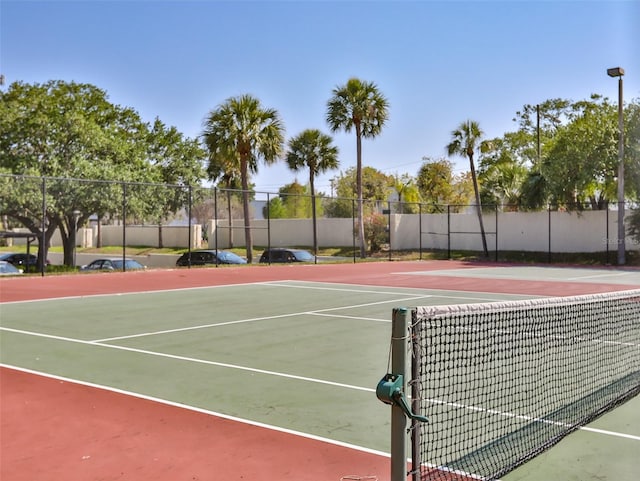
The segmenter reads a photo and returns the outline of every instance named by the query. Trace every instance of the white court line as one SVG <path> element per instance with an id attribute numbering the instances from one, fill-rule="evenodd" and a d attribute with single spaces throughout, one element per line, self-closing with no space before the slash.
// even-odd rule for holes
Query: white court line
<path id="1" fill-rule="evenodd" d="M 335 285 L 335 283 L 326 283 L 310 281 L 270 281 L 270 282 L 264 284 L 267 285 L 277 287 L 301 289 L 323 290 L 332 291 L 369 294 L 388 295 L 396 295 L 400 294 L 405 295 L 414 294 L 416 293 L 405 293 L 389 291 L 384 291 L 366 290 L 346 288 L 329 287 L 325 287 L 325 285 Z M 312 285 L 308 285 L 286 284 L 286 282 L 292 282 L 304 284 L 319 284 L 322 286 Z"/>
<path id="2" fill-rule="evenodd" d="M 573 425 L 562 422 L 549 420 L 544 418 L 530 416 L 475 406 L 433 399 L 424 399 L 423 401 L 431 404 L 444 405 L 456 408 L 478 412 L 504 417 L 507 417 L 521 420 L 554 425 L 562 427 L 570 427 Z M 616 437 L 621 437 L 638 441 L 640 441 L 640 436 L 592 428 L 585 426 L 580 426 L 579 430 L 587 431 Z"/>
<path id="3" fill-rule="evenodd" d="M 637 436 L 623 433 L 615 432 L 599 429 L 594 428 L 590 428 L 585 426 L 579 429 L 582 430 L 591 432 L 610 436 L 619 437 L 630 439 L 637 441 L 640 441 L 640 436 Z"/>
<path id="4" fill-rule="evenodd" d="M 607 277 L 616 277 L 627 276 L 633 273 L 629 272 L 614 272 L 616 273 L 599 274 L 580 276 L 578 276 L 566 278 L 566 280 L 574 280 L 589 279 Z"/>
<path id="5" fill-rule="evenodd" d="M 498 302 L 502 301 L 504 297 L 514 297 L 519 300 L 532 298 L 536 299 L 542 297 L 538 295 L 515 294 L 488 292 L 476 292 L 479 294 L 488 296 L 486 297 L 468 295 L 467 291 L 460 291 L 430 288 L 417 288 L 397 287 L 389 286 L 390 289 L 410 289 L 427 293 L 424 297 L 435 297 L 443 299 L 464 300 L 486 302 Z M 294 284 L 283 284 L 283 282 L 291 282 L 303 284 L 306 283 L 310 284 L 343 285 L 346 284 L 333 283 L 329 282 L 325 283 L 317 281 L 287 280 L 283 281 L 271 281 L 264 283 L 280 287 L 328 290 L 334 290 L 348 292 L 356 292 L 380 294 L 386 295 L 393 294 L 414 295 L 416 292 L 401 292 L 356 290 L 345 288 L 331 288 L 312 286 L 302 286 Z M 450 293 L 455 292 L 465 293 L 463 295 L 443 295 L 442 292 Z M 361 284 L 347 284 L 362 287 L 375 287 Z M 405 274 L 403 273 L 392 273 L 395 274 Z"/>
<path id="6" fill-rule="evenodd" d="M 108 293 L 58 297 L 45 298 L 0 302 L 0 305 L 11 304 L 33 303 L 55 301 L 66 300 L 85 299 L 105 297 L 153 294 L 172 292 L 181 292 L 185 291 L 224 288 L 248 286 L 269 284 L 270 280 L 265 282 L 253 282 L 233 284 L 228 284 L 188 287 L 167 289 L 136 291 L 131 291 Z"/>
<path id="7" fill-rule="evenodd" d="M 310 311 L 302 311 L 277 315 L 252 318 L 202 325 L 158 331 L 153 331 L 124 336 L 113 337 L 89 341 L 98 344 L 103 342 L 143 337 L 194 330 L 237 324 L 297 316 L 328 312 L 336 310 L 349 309 L 389 303 L 402 302 L 412 300 L 425 298 L 431 296 L 418 296 L 404 299 L 395 299 L 361 304 L 357 305 L 343 306 Z"/>
<path id="8" fill-rule="evenodd" d="M 542 297 L 537 295 L 498 293 L 486 291 L 475 291 L 480 295 L 486 295 L 486 297 L 463 295 L 442 295 L 441 292 L 449 293 L 454 292 L 466 293 L 466 291 L 460 291 L 432 288 L 399 288 L 389 286 L 390 289 L 403 289 L 405 292 L 357 290 L 346 288 L 335 288 L 293 285 L 282 284 L 288 282 L 315 284 L 368 287 L 380 287 L 363 284 L 344 284 L 328 282 L 295 280 L 281 280 L 277 281 L 267 281 L 191 287 L 138 291 L 133 291 L 58 297 L 0 302 L 0 305 L 21 304 L 69 300 L 136 295 L 150 295 L 173 292 L 252 286 L 271 286 L 291 288 L 304 288 L 350 292 L 371 293 L 385 295 L 415 295 L 415 292 L 406 292 L 409 289 L 416 291 L 430 292 L 424 297 L 436 297 L 445 299 L 481 301 L 496 301 L 495 296 L 504 297 L 516 297 L 517 299 Z M 424 274 L 424 272 L 396 272 L 390 274 Z"/>
<path id="9" fill-rule="evenodd" d="M 130 352 L 158 357 L 214 366 L 267 375 L 331 386 L 345 388 L 358 391 L 375 392 L 375 389 L 371 388 L 352 385 L 314 378 L 283 373 L 233 364 L 207 360 L 141 349 L 76 339 L 53 335 L 38 333 L 10 328 L 0 327 L 0 331 L 12 332 L 18 334 L 27 335 L 86 345 L 97 346 L 115 350 Z"/>
<path id="10" fill-rule="evenodd" d="M 334 314 L 327 314 L 316 312 L 310 312 L 307 314 L 314 316 L 328 317 L 349 319 L 356 320 L 362 320 L 375 322 L 392 323 L 391 319 L 384 319 L 372 318 L 356 316 L 338 315 Z"/>
<path id="11" fill-rule="evenodd" d="M 225 414 L 179 403 L 155 397 L 111 387 L 50 374 L 1 363 L 0 367 L 2 367 L 57 380 L 85 386 L 112 392 L 150 401 L 178 408 L 209 415 L 236 422 L 243 424 L 254 426 L 322 442 L 375 455 L 387 457 L 391 454 L 347 443 L 302 432 L 280 427 Z"/>
<path id="12" fill-rule="evenodd" d="M 183 361 L 200 363 L 213 365 L 225 368 L 236 369 L 269 375 L 280 376 L 286 378 L 316 383 L 368 392 L 374 392 L 374 389 L 366 388 L 328 381 L 300 376 L 295 376 L 277 372 L 250 368 L 231 364 L 209 361 L 142 350 L 115 346 L 106 344 L 101 344 L 95 341 L 79 341 L 72 339 L 65 339 L 71 342 L 76 342 L 114 349 L 137 352 L 143 354 L 177 359 Z M 175 406 L 218 416 L 229 419 L 265 427 L 271 429 L 278 431 L 287 432 L 312 439 L 316 439 L 338 445 L 356 449 L 360 448 L 311 435 L 307 435 L 293 431 L 252 422 L 199 409 L 132 393 L 123 392 L 123 393 Z M 433 297 L 433 295 L 424 295 L 402 300 L 394 300 L 343 307 L 338 307 L 300 313 L 284 314 L 284 315 L 234 321 L 225 324 L 245 322 L 280 317 L 285 317 L 302 314 L 323 316 L 323 312 L 328 312 L 340 309 L 347 309 L 351 307 L 361 307 L 369 305 L 403 301 L 429 297 Z M 245 285 L 270 285 L 286 287 L 309 288 L 315 288 L 311 286 L 289 286 L 270 282 L 268 283 L 256 283 L 240 284 L 220 286 L 208 286 L 184 289 L 174 289 L 162 291 L 144 291 L 143 294 L 171 291 L 179 291 L 195 289 L 208 289 L 214 287 L 231 287 Z M 640 437 L 628 434 L 602 430 L 586 427 L 581 427 L 580 430 L 611 436 L 624 438 L 639 441 Z M 332 290 L 352 292 L 381 293 L 374 291 L 359 291 L 355 289 L 341 289 L 321 287 L 323 288 L 314 287 L 317 289 Z M 464 296 L 438 296 L 454 299 L 466 299 L 479 300 L 483 298 Z M 520 417 L 514 414 L 494 411 L 492 414 L 512 417 Z M 491 413 L 490 410 L 468 406 L 460 405 L 463 409 L 480 410 Z M 361 448 L 363 451 L 388 456 L 387 454 Z M 115 389 L 96 386 L 117 392 L 119 391 Z M 383 322 L 381 319 L 368 319 L 377 322 Z M 399 294 L 395 293 L 385 292 L 381 294 Z M 94 297 L 92 296 L 76 296 L 79 297 Z M 177 332 L 175 330 L 162 332 Z M 350 317 L 348 316 L 333 316 L 336 317 Z M 436 291 L 433 289 L 428 289 L 428 291 Z M 56 336 L 44 336 L 47 337 L 52 337 L 56 338 Z M 25 331 L 24 334 L 32 334 Z M 204 326 L 199 326 L 196 328 L 201 328 Z"/>
<path id="13" fill-rule="evenodd" d="M 359 386 L 319 379 L 254 368 L 226 363 L 205 360 L 140 349 L 81 340 L 59 336 L 37 333 L 10 328 L 0 327 L 0 331 L 4 331 L 80 344 L 103 347 L 105 348 L 189 362 L 226 368 L 302 381 L 365 392 L 375 393 L 376 389 Z M 552 424 L 564 425 L 563 423 L 522 415 L 475 406 L 449 402 L 433 399 L 427 399 L 423 401 L 435 404 L 441 404 L 463 409 L 495 415 Z M 581 426 L 580 430 L 616 437 L 620 437 L 640 441 L 640 436 L 603 430 Z"/>
<path id="14" fill-rule="evenodd" d="M 311 286 L 299 286 L 280 284 L 284 282 L 298 282 L 296 281 L 264 281 L 266 282 L 249 283 L 174 289 L 170 289 L 159 291 L 128 292 L 123 294 L 101 294 L 85 296 L 70 296 L 59 298 L 9 302 L 5 304 L 28 302 L 36 302 L 52 300 L 61 300 L 78 299 L 136 294 L 149 294 L 169 292 L 179 292 L 187 290 L 196 290 L 227 287 L 263 285 L 268 286 L 291 288 L 295 287 L 300 288 L 327 290 L 334 290 L 348 292 L 395 295 L 412 295 L 412 297 L 347 306 L 343 306 L 312 311 L 295 312 L 279 315 L 267 316 L 194 326 L 156 331 L 152 331 L 124 336 L 119 336 L 88 341 L 98 344 L 104 342 L 168 334 L 244 323 L 303 315 L 311 315 L 343 309 L 350 309 L 394 302 L 398 303 L 430 297 L 430 295 L 422 295 L 416 296 L 408 293 L 381 291 L 372 291 Z M 379 323 L 380 319 L 370 319 Z"/>

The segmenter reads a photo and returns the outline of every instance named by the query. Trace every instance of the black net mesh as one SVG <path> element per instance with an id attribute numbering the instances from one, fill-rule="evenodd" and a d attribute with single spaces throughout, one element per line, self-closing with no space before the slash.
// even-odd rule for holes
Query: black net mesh
<path id="1" fill-rule="evenodd" d="M 420 413 L 428 417 L 430 422 L 413 425 L 414 479 L 431 480 L 447 480 L 471 478 L 489 480 L 498 478 L 556 443 L 563 437 L 640 391 L 640 289 L 622 293 L 488 304 L 415 308 L 412 313 L 413 367 L 412 393 Z"/>

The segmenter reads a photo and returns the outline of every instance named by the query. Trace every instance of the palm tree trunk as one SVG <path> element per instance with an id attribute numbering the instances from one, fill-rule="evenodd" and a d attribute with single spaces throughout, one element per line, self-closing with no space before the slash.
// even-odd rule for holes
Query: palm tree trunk
<path id="1" fill-rule="evenodd" d="M 228 210 L 229 228 L 229 248 L 233 248 L 233 229 L 232 214 L 231 197 L 231 193 L 230 189 L 231 187 L 230 182 L 228 182 L 227 187 L 227 201 Z"/>
<path id="2" fill-rule="evenodd" d="M 247 262 L 251 264 L 253 260 L 252 249 L 252 233 L 250 223 L 249 195 L 248 180 L 248 161 L 244 158 L 241 162 L 241 178 L 243 193 L 243 209 L 245 232 L 245 238 L 247 257 Z"/>
<path id="3" fill-rule="evenodd" d="M 98 215 L 97 222 L 97 236 L 96 247 L 98 248 L 102 248 L 102 228 L 101 230 L 102 224 L 102 217 Z"/>
<path id="4" fill-rule="evenodd" d="M 470 166 L 475 196 L 477 213 L 480 227 L 483 247 L 484 256 L 488 258 L 488 250 L 484 225 L 483 220 L 482 209 L 478 186 L 476 173 L 473 159 L 473 155 L 469 155 Z"/>
<path id="5" fill-rule="evenodd" d="M 359 240 L 360 244 L 360 258 L 366 258 L 365 236 L 363 208 L 362 177 L 362 162 L 361 155 L 362 151 L 361 138 L 361 127 L 359 123 L 356 123 L 357 151 L 357 162 L 356 181 L 357 193 L 358 215 Z"/>
<path id="6" fill-rule="evenodd" d="M 314 256 L 317 256 L 318 245 L 317 236 L 317 229 L 316 206 L 316 202 L 314 182 L 314 176 L 313 171 L 314 170 L 310 169 L 310 179 L 311 201 L 312 214 L 313 234 L 313 242 Z"/>

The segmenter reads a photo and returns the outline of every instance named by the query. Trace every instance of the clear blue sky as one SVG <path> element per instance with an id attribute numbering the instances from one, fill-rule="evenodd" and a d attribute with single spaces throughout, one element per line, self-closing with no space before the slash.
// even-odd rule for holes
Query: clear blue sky
<path id="1" fill-rule="evenodd" d="M 379 138 L 363 141 L 363 163 L 389 174 L 416 174 L 425 157 L 442 158 L 452 130 L 467 119 L 477 120 L 489 139 L 516 129 L 515 114 L 524 104 L 535 104 L 551 98 L 586 99 L 594 92 L 617 101 L 617 80 L 606 76 L 607 67 L 624 67 L 625 99 L 640 98 L 640 1 L 304 1 L 141 1 L 30 1 L 0 0 L 0 69 L 7 81 L 42 82 L 52 79 L 91 83 L 107 91 L 111 102 L 136 109 L 147 122 L 157 117 L 190 137 L 198 137 L 207 113 L 230 97 L 248 93 L 258 97 L 265 106 L 279 110 L 285 124 L 287 139 L 310 127 L 330 133 L 325 121 L 326 105 L 333 89 L 353 76 L 376 83 L 391 104 L 389 121 Z M 308 172 L 293 174 L 283 164 L 262 168 L 253 180 L 257 190 L 273 192 L 296 179 L 305 185 Z M 340 151 L 340 171 L 355 165 L 355 134 L 337 133 L 332 135 Z M 318 179 L 318 189 L 330 194 L 330 178 L 340 173 L 335 170 Z M 469 170 L 465 159 L 454 159 L 458 171 Z"/>

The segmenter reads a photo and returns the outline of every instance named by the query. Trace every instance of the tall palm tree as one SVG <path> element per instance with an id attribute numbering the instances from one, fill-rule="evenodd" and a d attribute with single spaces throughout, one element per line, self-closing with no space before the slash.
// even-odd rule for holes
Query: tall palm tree
<path id="1" fill-rule="evenodd" d="M 313 227 L 313 242 L 314 254 L 317 255 L 317 234 L 316 203 L 315 188 L 314 183 L 316 175 L 323 173 L 329 170 L 337 169 L 339 165 L 338 154 L 338 148 L 332 145 L 332 138 L 316 129 L 307 129 L 289 141 L 286 159 L 288 165 L 291 170 L 297 171 L 306 167 L 309 169 L 309 183 L 311 192 Z"/>
<path id="2" fill-rule="evenodd" d="M 488 258 L 488 251 L 486 237 L 483 220 L 482 210 L 475 166 L 474 161 L 474 155 L 476 151 L 480 149 L 483 133 L 478 123 L 474 121 L 469 120 L 460 124 L 459 127 L 452 132 L 452 140 L 446 147 L 447 152 L 450 157 L 457 155 L 468 158 L 469 160 L 475 196 L 476 207 L 481 233 L 484 255 Z"/>
<path id="3" fill-rule="evenodd" d="M 276 162 L 283 153 L 284 143 L 284 126 L 277 111 L 262 107 L 259 100 L 249 94 L 228 99 L 222 104 L 210 112 L 205 120 L 202 137 L 209 152 L 209 161 L 222 165 L 228 165 L 240 171 L 243 199 L 243 209 L 247 255 L 247 262 L 253 262 L 253 246 L 250 222 L 249 197 L 249 174 L 258 172 L 258 163 L 261 158 L 267 165 Z"/>
<path id="4" fill-rule="evenodd" d="M 388 101 L 382 94 L 375 83 L 363 81 L 357 78 L 351 78 L 345 85 L 336 87 L 332 92 L 333 96 L 328 100 L 326 119 L 332 132 L 343 130 L 348 133 L 354 130 L 356 134 L 357 150 L 356 185 L 360 247 L 360 254 L 362 258 L 366 256 L 363 215 L 362 178 L 362 148 L 361 144 L 362 138 L 373 138 L 379 135 L 388 117 Z"/>
<path id="5" fill-rule="evenodd" d="M 207 169 L 208 179 L 223 185 L 226 191 L 228 215 L 229 241 L 229 247 L 233 248 L 234 241 L 233 236 L 232 195 L 232 189 L 241 189 L 239 182 L 241 183 L 239 167 L 236 163 L 231 163 L 224 159 L 214 157 L 209 159 L 209 163 Z M 216 219 L 218 213 L 216 212 Z"/>

